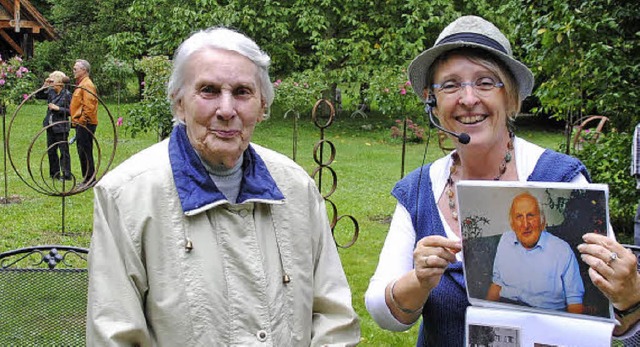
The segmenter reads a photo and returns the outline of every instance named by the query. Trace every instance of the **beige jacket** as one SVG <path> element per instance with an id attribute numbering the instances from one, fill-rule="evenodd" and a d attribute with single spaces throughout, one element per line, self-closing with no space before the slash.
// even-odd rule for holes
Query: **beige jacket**
<path id="1" fill-rule="evenodd" d="M 165 140 L 137 154 L 105 176 L 95 188 L 94 229 L 91 244 L 89 266 L 90 277 L 87 325 L 87 345 L 92 346 L 284 346 L 356 345 L 360 338 L 359 322 L 351 303 L 351 295 L 330 230 L 324 202 L 311 178 L 296 164 L 284 156 L 252 144 L 255 151 L 264 162 L 285 199 L 231 204 L 224 199 L 187 215 L 183 212 L 174 181 L 168 153 L 169 141 Z M 186 236 L 192 240 L 193 250 L 186 252 Z M 282 280 L 286 273 L 291 280 L 288 284 Z"/>

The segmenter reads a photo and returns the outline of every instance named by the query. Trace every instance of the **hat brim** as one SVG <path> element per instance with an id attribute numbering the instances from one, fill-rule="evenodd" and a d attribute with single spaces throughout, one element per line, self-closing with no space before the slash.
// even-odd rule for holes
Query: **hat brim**
<path id="1" fill-rule="evenodd" d="M 518 84 L 519 96 L 523 99 L 530 95 L 533 89 L 534 81 L 534 77 L 531 71 L 522 63 L 508 55 L 502 52 L 484 45 L 468 42 L 452 42 L 433 47 L 424 51 L 411 62 L 408 69 L 408 76 L 414 91 L 420 98 L 423 102 L 425 99 L 423 92 L 426 86 L 426 76 L 433 63 L 441 54 L 454 49 L 464 47 L 469 47 L 481 49 L 490 53 L 503 62 L 510 71 Z"/>

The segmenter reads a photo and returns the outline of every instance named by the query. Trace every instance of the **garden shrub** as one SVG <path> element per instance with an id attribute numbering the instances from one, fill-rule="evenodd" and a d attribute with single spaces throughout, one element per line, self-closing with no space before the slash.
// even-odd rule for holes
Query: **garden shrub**
<path id="1" fill-rule="evenodd" d="M 4 60 L 0 55 L 0 106 L 15 105 L 19 104 L 32 92 L 42 86 L 44 79 L 40 80 L 30 72 L 25 63 L 19 56 Z"/>
<path id="2" fill-rule="evenodd" d="M 367 98 L 370 100 L 372 108 L 376 109 L 390 119 L 394 119 L 395 125 L 390 125 L 391 139 L 402 139 L 404 121 L 406 118 L 406 134 L 408 142 L 422 142 L 424 139 L 425 129 L 413 120 L 420 117 L 424 112 L 423 107 L 418 98 L 413 91 L 405 69 L 403 68 L 385 68 L 381 69 L 371 78 L 367 92 Z"/>
<path id="3" fill-rule="evenodd" d="M 403 136 L 403 128 L 406 126 L 406 141 L 409 142 L 422 143 L 425 139 L 425 129 L 421 126 L 413 121 L 409 118 L 405 118 L 404 120 L 398 119 L 395 120 L 396 125 L 391 126 L 391 138 L 395 140 L 396 139 L 402 140 Z M 406 120 L 406 125 L 404 123 Z"/>
<path id="4" fill-rule="evenodd" d="M 166 87 L 171 71 L 171 62 L 166 56 L 153 56 L 151 57 L 146 57 L 136 61 L 134 65 L 135 69 L 142 72 L 145 76 L 142 96 L 142 100 L 136 108 L 128 112 L 128 118 L 124 120 L 132 137 L 141 132 L 156 131 L 159 141 L 170 134 L 173 124 L 169 101 L 166 96 Z"/>
<path id="5" fill-rule="evenodd" d="M 321 73 L 313 70 L 305 70 L 304 72 L 294 73 L 283 79 L 278 79 L 273 83 L 275 91 L 275 97 L 274 102 L 275 108 L 281 110 L 283 116 L 290 111 L 296 112 L 301 116 L 310 114 L 313 107 L 317 100 L 322 99 L 322 92 L 328 87 L 322 77 Z"/>
<path id="6" fill-rule="evenodd" d="M 584 142 L 582 149 L 573 153 L 578 158 L 585 164 L 594 183 L 604 183 L 609 185 L 609 196 L 610 220 L 614 230 L 620 239 L 624 242 L 631 242 L 633 235 L 633 220 L 638 204 L 638 198 L 635 179 L 630 175 L 632 135 L 624 132 L 619 133 L 612 131 L 599 138 L 597 143 Z"/>

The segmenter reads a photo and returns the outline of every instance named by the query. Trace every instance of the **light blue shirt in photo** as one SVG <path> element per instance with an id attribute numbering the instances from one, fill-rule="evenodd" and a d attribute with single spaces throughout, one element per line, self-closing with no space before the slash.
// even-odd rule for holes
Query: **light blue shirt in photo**
<path id="1" fill-rule="evenodd" d="M 493 282 L 501 287 L 501 297 L 522 302 L 534 307 L 547 309 L 564 310 L 570 304 L 579 304 L 583 302 L 584 287 L 575 255 L 567 242 L 549 233 L 545 230 L 541 234 L 540 238 L 536 246 L 529 250 L 523 247 L 517 239 L 515 232 L 507 231 L 502 235 L 497 248 L 493 271 Z"/>

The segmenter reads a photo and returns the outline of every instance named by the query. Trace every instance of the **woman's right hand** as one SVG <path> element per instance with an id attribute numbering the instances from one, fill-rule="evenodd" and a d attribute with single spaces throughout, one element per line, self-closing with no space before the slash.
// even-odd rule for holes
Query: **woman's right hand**
<path id="1" fill-rule="evenodd" d="M 461 241 L 451 240 L 441 236 L 426 236 L 417 242 L 413 255 L 415 274 L 422 287 L 430 290 L 437 286 L 448 265 L 456 261 L 455 254 L 462 250 Z"/>

